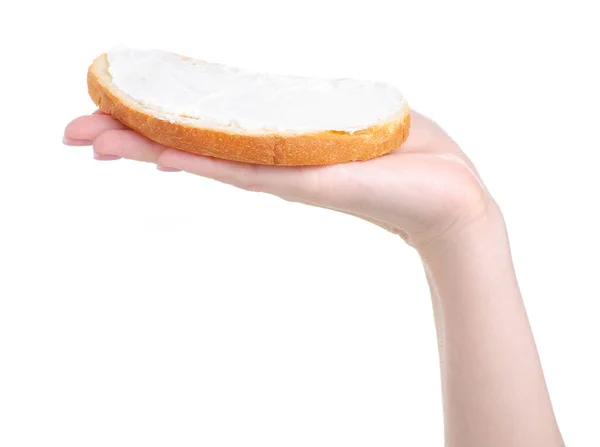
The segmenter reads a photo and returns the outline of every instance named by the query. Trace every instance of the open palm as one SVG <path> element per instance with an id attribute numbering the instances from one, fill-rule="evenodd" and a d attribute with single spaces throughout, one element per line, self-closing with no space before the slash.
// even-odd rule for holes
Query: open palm
<path id="1" fill-rule="evenodd" d="M 411 129 L 409 138 L 398 150 L 373 160 L 324 166 L 284 167 L 247 164 L 201 156 L 165 147 L 142 136 L 104 113 L 98 111 L 93 114 L 75 119 L 65 129 L 65 145 L 93 145 L 95 157 L 100 160 L 112 160 L 123 158 L 154 163 L 162 171 L 184 171 L 213 179 L 248 190 L 266 192 L 289 200 L 341 211 L 368 220 L 400 235 L 415 246 L 426 243 L 474 219 L 483 212 L 489 197 L 472 164 L 460 149 L 437 124 L 417 112 L 411 112 Z"/>

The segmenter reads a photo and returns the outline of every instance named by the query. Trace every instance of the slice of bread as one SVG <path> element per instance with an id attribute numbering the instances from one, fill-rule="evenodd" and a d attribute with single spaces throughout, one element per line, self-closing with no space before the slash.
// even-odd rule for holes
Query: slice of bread
<path id="1" fill-rule="evenodd" d="M 169 147 L 197 154 L 244 162 L 273 165 L 321 165 L 369 159 L 388 153 L 398 148 L 408 137 L 410 117 L 409 109 L 400 92 L 386 84 L 345 79 L 331 80 L 262 74 L 205 62 L 155 50 L 121 49 L 98 57 L 88 69 L 88 90 L 91 98 L 101 110 L 148 138 Z"/>

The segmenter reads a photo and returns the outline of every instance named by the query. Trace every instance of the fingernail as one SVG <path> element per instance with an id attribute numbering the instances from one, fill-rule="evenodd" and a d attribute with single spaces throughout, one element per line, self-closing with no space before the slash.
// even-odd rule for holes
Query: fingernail
<path id="1" fill-rule="evenodd" d="M 94 143 L 90 140 L 82 139 L 72 139 L 67 137 L 63 137 L 63 144 L 71 146 L 88 146 L 93 144 Z"/>
<path id="2" fill-rule="evenodd" d="M 120 156 L 104 154 L 100 154 L 94 153 L 94 158 L 97 160 L 104 161 L 108 161 L 117 160 L 121 158 Z"/>
<path id="3" fill-rule="evenodd" d="M 178 169 L 164 166 L 157 165 L 157 169 L 164 172 L 179 172 L 182 170 Z"/>

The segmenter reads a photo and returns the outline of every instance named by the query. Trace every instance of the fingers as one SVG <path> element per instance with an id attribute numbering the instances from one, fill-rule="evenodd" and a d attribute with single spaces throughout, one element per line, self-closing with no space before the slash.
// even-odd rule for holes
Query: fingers
<path id="1" fill-rule="evenodd" d="M 93 145 L 95 155 L 97 159 L 106 160 L 110 160 L 120 158 L 125 158 L 140 161 L 156 163 L 166 147 L 150 140 L 131 130 L 110 129 L 104 132 L 94 140 Z"/>
<path id="2" fill-rule="evenodd" d="M 321 177 L 318 172 L 319 168 L 287 167 L 279 167 L 249 164 L 223 160 L 191 154 L 166 147 L 122 126 L 115 126 L 111 117 L 99 115 L 78 118 L 71 124 L 75 130 L 69 129 L 68 135 L 93 137 L 93 146 L 95 158 L 99 160 L 114 160 L 120 158 L 156 163 L 159 171 L 183 171 L 210 178 L 247 190 L 271 193 L 289 200 L 319 203 L 324 195 Z"/>
<path id="3" fill-rule="evenodd" d="M 95 158 L 99 160 L 113 160 L 124 158 L 155 163 L 165 147 L 146 138 L 129 129 L 124 125 L 98 109 L 93 114 L 77 118 L 67 125 L 64 134 L 63 142 L 68 145 L 77 146 L 93 145 Z"/>
<path id="4" fill-rule="evenodd" d="M 74 145 L 91 145 L 93 141 L 103 133 L 110 130 L 121 129 L 127 129 L 127 127 L 106 114 L 95 114 L 80 117 L 75 119 L 66 126 L 64 134 L 64 140 L 65 144 Z"/>
<path id="5" fill-rule="evenodd" d="M 209 178 L 241 188 L 246 190 L 264 192 L 276 195 L 288 200 L 299 201 L 309 201 L 315 203 L 321 203 L 326 200 L 328 192 L 318 167 L 286 167 L 249 164 L 196 155 L 172 149 L 167 149 L 159 156 L 157 164 L 161 168 L 173 168 Z"/>
<path id="6" fill-rule="evenodd" d="M 72 145 L 93 145 L 95 157 L 100 160 L 112 160 L 120 158 L 156 163 L 159 170 L 172 171 L 182 170 L 236 186 L 247 190 L 267 192 L 292 200 L 317 202 L 323 193 L 322 182 L 317 168 L 279 167 L 255 165 L 215 159 L 196 155 L 167 148 L 142 136 L 100 111 L 96 111 L 94 114 L 77 118 L 70 123 L 65 130 L 64 143 Z"/>
<path id="7" fill-rule="evenodd" d="M 339 169 L 334 166 L 324 167 L 281 167 L 249 164 L 217 159 L 171 149 L 152 141 L 129 129 L 111 117 L 100 112 L 92 115 L 77 118 L 68 125 L 65 131 L 65 143 L 72 145 L 93 145 L 95 159 L 101 160 L 113 160 L 122 158 L 155 163 L 160 171 L 183 171 L 210 178 L 247 190 L 264 192 L 277 195 L 287 200 L 304 202 L 322 206 L 336 206 L 337 195 L 335 189 L 335 173 Z"/>

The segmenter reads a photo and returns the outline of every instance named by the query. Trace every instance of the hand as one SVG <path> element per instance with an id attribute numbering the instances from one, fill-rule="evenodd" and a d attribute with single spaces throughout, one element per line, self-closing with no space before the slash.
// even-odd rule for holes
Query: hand
<path id="1" fill-rule="evenodd" d="M 379 158 L 364 162 L 354 162 L 327 166 L 307 167 L 281 167 L 246 164 L 196 155 L 165 147 L 142 136 L 102 112 L 98 111 L 91 115 L 77 118 L 66 127 L 64 143 L 71 145 L 93 145 L 95 157 L 101 160 L 112 160 L 123 158 L 154 163 L 162 171 L 184 171 L 210 178 L 248 190 L 274 194 L 284 199 L 336 210 L 362 218 L 400 235 L 417 249 L 428 247 L 460 230 L 485 215 L 487 209 L 493 202 L 468 158 L 438 125 L 417 112 L 411 112 L 411 129 L 409 138 L 400 149 Z"/>
<path id="2" fill-rule="evenodd" d="M 93 115 L 78 118 L 68 125 L 65 132 L 65 144 L 93 145 L 96 158 L 105 160 L 125 158 L 156 163 L 160 170 L 181 170 L 211 178 L 249 190 L 271 193 L 286 199 L 345 212 L 377 224 L 400 235 L 418 250 L 423 260 L 431 291 L 440 351 L 446 446 L 488 446 L 527 445 L 564 446 L 553 412 L 535 345 L 514 272 L 506 231 L 498 208 L 482 183 L 472 164 L 456 144 L 432 121 L 413 111 L 410 137 L 398 150 L 374 160 L 316 167 L 278 167 L 246 164 L 199 156 L 164 147 L 143 137 L 104 114 L 97 112 Z"/>

